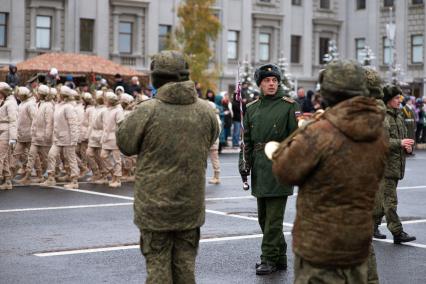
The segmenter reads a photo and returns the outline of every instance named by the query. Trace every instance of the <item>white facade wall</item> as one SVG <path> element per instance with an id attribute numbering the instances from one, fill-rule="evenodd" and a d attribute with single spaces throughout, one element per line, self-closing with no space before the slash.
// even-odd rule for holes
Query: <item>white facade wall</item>
<path id="1" fill-rule="evenodd" d="M 356 0 L 346 1 L 330 0 L 330 9 L 322 9 L 318 0 L 302 0 L 302 6 L 294 6 L 290 0 L 273 0 L 268 1 L 254 0 L 218 0 L 212 8 L 222 22 L 222 29 L 217 41 L 212 45 L 215 52 L 215 59 L 222 71 L 222 75 L 218 83 L 221 90 L 226 90 L 233 84 L 238 62 L 246 59 L 255 67 L 267 62 L 262 62 L 259 57 L 259 33 L 267 33 L 271 36 L 270 55 L 270 62 L 277 63 L 279 56 L 284 55 L 290 63 L 292 35 L 301 36 L 300 63 L 291 63 L 289 69 L 300 85 L 309 88 L 314 88 L 317 74 L 321 68 L 319 52 L 320 37 L 325 37 L 336 40 L 341 58 L 356 58 L 355 38 L 364 38 L 377 57 L 375 64 L 384 77 L 388 69 L 383 63 L 383 38 L 385 34 L 385 26 L 389 21 L 389 9 L 382 6 L 384 1 L 366 1 L 366 9 L 356 10 Z M 182 0 L 0 0 L 0 12 L 8 13 L 7 36 L 7 47 L 0 47 L 0 65 L 16 63 L 45 52 L 55 51 L 64 52 L 80 52 L 80 19 L 93 19 L 94 23 L 93 51 L 88 53 L 104 57 L 140 70 L 149 70 L 150 56 L 159 51 L 159 24 L 174 27 L 178 24 L 177 9 Z M 423 42 L 424 59 L 422 64 L 411 62 L 411 36 L 421 34 L 425 43 L 426 20 L 426 4 L 413 5 L 411 0 L 397 0 L 395 4 L 393 17 L 396 21 L 397 32 L 396 47 L 398 55 L 397 61 L 405 72 L 405 78 L 412 83 L 418 95 L 426 94 L 426 63 L 426 48 Z M 35 24 L 37 15 L 46 15 L 52 17 L 51 44 L 50 50 L 36 49 Z M 132 52 L 128 54 L 120 54 L 118 38 L 120 21 L 131 22 L 133 26 L 132 35 Z M 227 36 L 229 30 L 239 31 L 238 60 L 227 60 Z"/>

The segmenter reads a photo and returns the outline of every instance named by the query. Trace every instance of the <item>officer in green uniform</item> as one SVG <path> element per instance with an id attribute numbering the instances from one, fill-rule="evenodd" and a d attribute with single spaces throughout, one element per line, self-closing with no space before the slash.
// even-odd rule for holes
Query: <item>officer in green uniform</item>
<path id="1" fill-rule="evenodd" d="M 295 114 L 297 107 L 295 101 L 286 96 L 283 88 L 280 84 L 282 75 L 278 67 L 272 64 L 267 64 L 258 68 L 255 73 L 255 80 L 261 91 L 260 97 L 248 105 L 243 121 L 244 129 L 245 159 L 247 163 L 243 162 L 242 152 L 240 155 L 239 169 L 242 176 L 247 176 L 251 173 L 252 195 L 257 198 L 258 220 L 263 233 L 261 261 L 256 264 L 256 274 L 265 275 L 287 268 L 286 245 L 283 233 L 283 221 L 285 208 L 288 196 L 293 194 L 293 187 L 285 185 L 280 185 L 272 173 L 272 163 L 266 156 L 264 150 L 265 144 L 270 141 L 282 141 L 292 133 L 297 127 L 297 122 Z"/>
<path id="2" fill-rule="evenodd" d="M 375 206 L 374 213 L 375 224 L 374 237 L 381 239 L 387 238 L 379 231 L 378 227 L 381 223 L 383 216 L 386 216 L 387 226 L 393 237 L 395 245 L 404 242 L 409 242 L 415 240 L 416 238 L 407 234 L 403 229 L 400 219 L 397 213 L 397 187 L 398 181 L 404 177 L 406 154 L 413 151 L 414 140 L 407 138 L 407 131 L 401 111 L 399 107 L 400 103 L 400 97 L 403 91 L 397 86 L 393 85 L 389 85 L 384 87 L 383 91 L 384 95 L 383 100 L 386 105 L 385 129 L 389 139 L 390 150 L 386 162 L 385 173 L 380 188 Z"/>

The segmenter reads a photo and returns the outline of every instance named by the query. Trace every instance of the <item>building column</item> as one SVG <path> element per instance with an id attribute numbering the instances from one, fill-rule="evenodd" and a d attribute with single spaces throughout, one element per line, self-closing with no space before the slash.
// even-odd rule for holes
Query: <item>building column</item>
<path id="1" fill-rule="evenodd" d="M 254 30 L 252 20 L 252 5 L 251 1 L 241 1 L 241 8 L 240 12 L 242 16 L 241 29 L 240 28 L 241 42 L 240 41 L 241 47 L 239 51 L 241 51 L 240 59 L 243 61 L 247 58 L 248 62 L 253 62 L 255 57 L 252 53 L 252 34 Z"/>
<path id="2" fill-rule="evenodd" d="M 95 25 L 94 32 L 94 50 L 96 54 L 105 58 L 109 59 L 110 49 L 109 40 L 111 36 L 109 28 L 110 26 L 110 6 L 108 0 L 97 0 Z"/>
<path id="3" fill-rule="evenodd" d="M 142 14 L 137 14 L 136 21 L 136 43 L 135 50 L 134 54 L 138 56 L 142 56 L 143 52 L 143 47 L 142 43 L 143 39 L 143 27 L 144 29 Z"/>
<path id="4" fill-rule="evenodd" d="M 113 12 L 113 55 L 119 55 L 119 19 L 119 15 L 117 12 Z"/>
<path id="5" fill-rule="evenodd" d="M 55 18 L 53 22 L 54 32 L 53 44 L 52 49 L 55 51 L 60 51 L 61 49 L 61 27 L 62 13 L 63 9 L 58 9 L 55 9 Z"/>
<path id="6" fill-rule="evenodd" d="M 31 50 L 35 50 L 36 48 L 36 8 L 31 6 L 30 9 L 30 48 Z"/>
<path id="7" fill-rule="evenodd" d="M 254 51 L 253 60 L 256 65 L 259 61 L 259 35 L 260 27 L 256 24 L 253 29 L 254 37 Z"/>
<path id="8" fill-rule="evenodd" d="M 302 53 L 303 75 L 311 77 L 313 76 L 312 72 L 312 68 L 314 63 L 315 57 L 316 56 L 312 57 L 313 52 L 312 52 L 315 48 L 315 42 L 312 41 L 313 37 L 313 24 L 312 20 L 304 25 L 304 31 L 302 39 Z M 313 19 L 313 5 L 312 0 L 304 0 L 304 17 L 305 19 Z"/>
<path id="9" fill-rule="evenodd" d="M 273 46 L 277 47 L 276 48 L 274 53 L 272 54 L 271 59 L 272 62 L 278 62 L 278 58 L 280 57 L 280 52 L 283 48 L 282 44 L 281 46 L 280 32 L 280 28 L 278 27 L 274 27 L 273 30 L 273 35 L 274 39 L 272 42 Z M 282 21 L 279 22 L 282 23 Z M 274 50 L 274 48 L 271 49 Z"/>

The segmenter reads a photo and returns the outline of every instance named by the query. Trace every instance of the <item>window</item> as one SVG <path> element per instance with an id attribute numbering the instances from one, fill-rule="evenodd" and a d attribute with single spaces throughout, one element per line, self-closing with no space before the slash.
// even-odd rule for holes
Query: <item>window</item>
<path id="1" fill-rule="evenodd" d="M 91 52 L 93 51 L 93 42 L 94 24 L 94 20 L 90 19 L 80 19 L 80 51 Z"/>
<path id="2" fill-rule="evenodd" d="M 355 40 L 355 51 L 356 59 L 357 61 L 362 63 L 364 59 L 365 55 L 364 56 L 365 42 L 365 38 L 358 38 L 356 39 Z"/>
<path id="3" fill-rule="evenodd" d="M 302 4 L 302 0 L 292 0 L 292 5 L 297 6 L 301 6 Z"/>
<path id="4" fill-rule="evenodd" d="M 329 44 L 330 39 L 328 38 L 323 38 L 321 37 L 319 41 L 319 62 L 320 64 L 324 64 L 325 63 L 324 58 L 325 54 L 329 53 L 328 52 Z"/>
<path id="5" fill-rule="evenodd" d="M 239 39 L 239 32 L 237 31 L 230 31 L 232 30 L 228 31 L 228 51 L 227 55 L 228 59 L 235 60 L 233 59 L 238 59 L 238 55 Z"/>
<path id="6" fill-rule="evenodd" d="M 122 53 L 132 53 L 132 25 L 134 25 L 130 22 L 120 22 L 119 25 L 119 52 Z"/>
<path id="7" fill-rule="evenodd" d="M 291 37 L 291 58 L 290 62 L 293 63 L 300 63 L 300 59 L 301 41 L 301 36 L 293 35 Z"/>
<path id="8" fill-rule="evenodd" d="M 323 9 L 330 9 L 330 1 L 328 0 L 320 0 L 320 8 Z"/>
<path id="9" fill-rule="evenodd" d="M 394 0 L 384 0 L 384 7 L 393 7 L 394 5 Z"/>
<path id="10" fill-rule="evenodd" d="M 357 10 L 362 10 L 366 8 L 366 0 L 357 0 L 356 2 Z"/>
<path id="11" fill-rule="evenodd" d="M 6 47 L 7 45 L 7 21 L 8 15 L 5 13 L 0 13 L 0 47 Z"/>
<path id="12" fill-rule="evenodd" d="M 413 35 L 411 38 L 411 43 L 412 59 L 412 63 L 423 63 L 423 35 Z"/>
<path id="13" fill-rule="evenodd" d="M 391 46 L 391 44 L 390 40 L 386 37 L 384 37 L 383 40 L 383 63 L 387 65 L 391 64 L 393 60 L 393 54 Z"/>
<path id="14" fill-rule="evenodd" d="M 51 47 L 51 17 L 49 16 L 37 16 L 36 19 L 36 47 L 42 49 L 50 49 Z"/>
<path id="15" fill-rule="evenodd" d="M 171 26 L 169 25 L 159 25 L 159 51 L 161 51 L 167 49 L 168 42 L 171 31 Z"/>
<path id="16" fill-rule="evenodd" d="M 415 5 L 419 4 L 423 4 L 423 0 L 412 0 L 412 4 Z"/>
<path id="17" fill-rule="evenodd" d="M 268 61 L 270 58 L 270 34 L 266 33 L 260 33 L 259 36 L 259 59 L 262 61 Z"/>

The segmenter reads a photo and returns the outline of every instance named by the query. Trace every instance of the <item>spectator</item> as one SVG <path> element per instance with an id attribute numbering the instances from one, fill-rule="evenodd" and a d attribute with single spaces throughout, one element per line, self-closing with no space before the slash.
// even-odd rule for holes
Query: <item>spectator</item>
<path id="1" fill-rule="evenodd" d="M 58 74 L 58 70 L 55 68 L 51 68 L 49 72 L 46 76 L 46 84 L 50 87 L 56 87 L 57 83 L 60 79 L 59 75 Z"/>
<path id="2" fill-rule="evenodd" d="M 10 64 L 9 67 L 9 71 L 6 77 L 6 84 L 7 82 L 12 89 L 13 89 L 17 86 L 19 86 L 19 81 L 20 81 L 19 77 L 17 73 L 17 66 L 13 64 Z"/>
<path id="3" fill-rule="evenodd" d="M 131 78 L 131 85 L 129 86 L 130 92 L 129 94 L 133 96 L 134 97 L 138 97 L 136 96 L 142 92 L 142 91 L 138 77 L 135 76 Z"/>
<path id="4" fill-rule="evenodd" d="M 114 77 L 115 79 L 115 83 L 113 87 L 114 92 L 118 86 L 122 86 L 124 89 L 125 93 L 131 94 L 130 93 L 129 86 L 125 83 L 121 75 L 117 73 Z"/>
<path id="5" fill-rule="evenodd" d="M 195 81 L 194 84 L 195 84 L 195 88 L 197 93 L 198 98 L 201 98 L 202 96 L 201 84 L 199 82 Z"/>
<path id="6" fill-rule="evenodd" d="M 144 95 L 148 98 L 152 98 L 154 95 L 154 89 L 152 85 L 150 83 L 148 86 L 143 89 L 143 95 Z"/>
<path id="7" fill-rule="evenodd" d="M 297 96 L 296 101 L 298 104 L 301 109 L 303 104 L 303 103 L 305 99 L 305 92 L 303 87 L 299 87 L 297 90 Z"/>
<path id="8" fill-rule="evenodd" d="M 241 132 L 240 134 L 241 128 L 241 118 L 240 103 L 235 96 L 232 102 L 233 119 L 232 117 L 233 124 L 232 145 L 234 147 L 239 147 L 240 138 Z M 242 97 L 242 101 L 243 113 L 245 113 L 247 99 Z"/>
<path id="9" fill-rule="evenodd" d="M 416 118 L 419 118 L 417 119 L 416 128 L 416 143 L 421 143 L 423 139 L 421 138 L 425 136 L 424 130 L 423 132 L 424 126 L 424 122 L 425 112 L 423 108 L 424 106 L 423 102 L 421 98 L 417 98 L 415 108 L 416 106 Z"/>
<path id="10" fill-rule="evenodd" d="M 224 112 L 224 120 L 223 129 L 224 127 L 223 133 L 224 137 L 224 142 L 223 146 L 227 147 L 228 145 L 227 140 L 231 133 L 231 128 L 233 123 L 232 120 L 233 115 L 232 110 L 232 105 L 229 100 L 228 94 L 224 94 L 222 101 L 222 105 Z"/>
<path id="11" fill-rule="evenodd" d="M 314 97 L 314 93 L 312 90 L 308 90 L 306 96 L 303 101 L 301 108 L 301 111 L 304 113 L 311 113 L 315 111 L 312 101 L 313 95 Z"/>
<path id="12" fill-rule="evenodd" d="M 73 76 L 69 74 L 69 75 L 66 76 L 66 79 L 64 85 L 74 90 L 76 87 L 76 86 L 73 80 Z"/>

